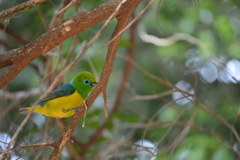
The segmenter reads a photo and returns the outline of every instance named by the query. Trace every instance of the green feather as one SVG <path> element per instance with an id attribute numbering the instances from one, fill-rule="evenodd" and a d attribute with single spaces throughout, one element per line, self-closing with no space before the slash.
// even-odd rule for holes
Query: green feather
<path id="1" fill-rule="evenodd" d="M 71 83 L 68 83 L 60 87 L 54 91 L 52 92 L 43 99 L 43 100 L 38 104 L 42 106 L 43 105 L 47 102 L 46 101 L 61 97 L 66 96 L 73 94 L 76 90 L 75 89 L 72 85 Z"/>
<path id="2" fill-rule="evenodd" d="M 73 86 L 80 94 L 84 99 L 85 99 L 97 83 L 96 84 L 96 80 L 95 78 L 91 73 L 87 72 L 83 72 L 79 74 L 70 82 Z M 83 82 L 87 80 L 90 83 L 86 84 Z"/>
<path id="3" fill-rule="evenodd" d="M 95 78 L 91 73 L 87 72 L 82 72 L 77 75 L 71 82 L 64 85 L 60 87 L 45 97 L 37 106 L 24 108 L 20 109 L 20 113 L 25 113 L 23 112 L 31 111 L 41 113 L 47 116 L 58 118 L 68 117 L 74 114 L 76 112 L 72 109 L 80 106 L 84 101 L 97 83 Z"/>

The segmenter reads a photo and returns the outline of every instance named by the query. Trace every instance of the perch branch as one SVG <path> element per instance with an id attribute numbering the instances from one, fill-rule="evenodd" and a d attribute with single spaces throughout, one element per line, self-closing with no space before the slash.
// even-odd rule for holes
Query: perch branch
<path id="1" fill-rule="evenodd" d="M 115 10 L 117 6 L 122 0 L 111 0 L 91 10 L 85 12 L 81 14 L 67 20 L 67 21 L 46 33 L 34 41 L 20 48 L 14 49 L 6 52 L 0 55 L 0 69 L 6 67 L 13 65 L 10 69 L 0 76 L 0 89 L 4 86 L 10 81 L 18 74 L 19 74 L 21 70 L 33 60 L 38 57 L 47 52 L 53 48 L 58 44 L 70 37 L 94 25 L 107 19 Z M 128 6 L 124 6 L 119 12 L 123 14 Z M 138 0 L 133 1 L 128 4 L 133 3 Z"/>
<path id="2" fill-rule="evenodd" d="M 112 112 L 117 111 L 119 107 L 120 103 L 126 89 L 126 83 L 128 80 L 129 79 L 132 66 L 132 65 L 133 64 L 128 61 L 126 61 L 120 86 L 119 86 L 115 102 L 114 101 Z M 83 145 L 82 144 L 82 148 L 84 151 L 88 149 L 92 144 L 98 140 L 101 135 L 102 132 L 106 126 L 106 124 L 105 126 L 106 120 L 105 122 L 101 124 L 98 128 L 92 135 L 87 142 Z M 133 24 L 130 28 L 130 38 L 131 46 L 128 50 L 128 57 L 131 59 L 133 59 L 135 54 L 136 47 L 135 42 L 136 31 L 137 23 L 133 23 Z M 105 117 L 107 114 L 107 107 L 105 107 Z M 103 93 L 104 96 L 107 94 Z M 103 105 L 106 106 L 107 104 Z M 105 100 L 104 102 L 106 102 Z"/>
<path id="3" fill-rule="evenodd" d="M 137 16 L 120 32 L 104 46 L 111 44 L 112 41 L 119 36 L 119 33 L 123 33 L 127 28 L 128 27 L 132 26 L 130 29 L 130 33 L 131 37 L 130 38 L 131 46 L 128 51 L 128 58 L 132 60 L 134 57 L 135 53 L 134 53 L 136 49 L 134 44 L 135 42 L 135 32 L 137 24 L 138 23 L 134 23 L 140 16 L 141 15 L 147 10 L 154 1 L 155 0 L 152 0 L 144 9 L 139 15 Z M 117 97 L 113 106 L 113 108 L 112 112 L 117 111 L 118 107 L 126 88 L 126 82 L 128 81 L 130 74 L 130 73 L 132 66 L 132 61 L 126 61 L 124 71 L 123 70 L 124 75 L 122 77 L 121 84 L 120 86 L 116 97 Z M 105 125 L 106 121 L 105 122 L 101 124 L 95 132 L 91 135 L 89 139 L 85 144 L 81 146 L 83 151 L 87 150 L 101 135 L 102 131 L 105 129 Z M 109 117 L 111 118 L 111 114 Z"/>
<path id="4" fill-rule="evenodd" d="M 114 40 L 109 47 L 104 67 L 99 81 L 98 84 L 85 101 L 88 107 L 90 107 L 90 106 L 100 93 L 102 93 L 106 88 L 110 75 L 112 71 L 114 60 L 120 39 L 121 36 L 120 36 Z M 70 138 L 74 129 L 78 123 L 81 118 L 84 114 L 80 109 L 78 109 L 66 129 L 62 136 L 57 142 L 55 147 L 50 157 L 50 160 L 53 160 L 58 159 L 62 150 L 66 143 Z M 134 0 L 136 1 L 129 0 L 131 1 L 125 1 L 124 5 L 123 2 L 118 4 L 121 6 L 121 4 L 123 5 L 122 6 L 120 10 L 124 10 L 124 12 L 118 12 L 117 16 L 116 16 L 118 20 L 118 23 L 112 35 L 113 38 L 116 34 L 117 34 L 126 26 L 131 14 L 135 8 L 140 2 L 140 0 Z M 82 104 L 81 107 L 84 107 L 84 104 Z"/>

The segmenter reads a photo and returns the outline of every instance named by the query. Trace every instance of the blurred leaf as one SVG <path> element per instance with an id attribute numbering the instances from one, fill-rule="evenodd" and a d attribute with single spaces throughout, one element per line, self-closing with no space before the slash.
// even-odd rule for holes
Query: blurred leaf
<path id="1" fill-rule="evenodd" d="M 121 39 L 119 45 L 121 47 L 127 48 L 131 47 L 131 42 L 129 40 L 125 39 Z"/>
<path id="2" fill-rule="evenodd" d="M 98 125 L 100 125 L 98 121 L 91 121 L 90 125 L 89 126 L 93 128 L 96 128 L 100 126 Z"/>
<path id="3" fill-rule="evenodd" d="M 135 115 L 129 115 L 122 112 L 117 112 L 113 114 L 113 117 L 118 119 L 122 121 L 129 122 L 138 122 L 139 121 L 139 117 L 138 117 Z"/>
<path id="4" fill-rule="evenodd" d="M 112 121 L 108 119 L 105 124 L 106 128 L 110 130 L 114 128 L 113 122 Z"/>
<path id="5" fill-rule="evenodd" d="M 214 27 L 216 30 L 220 39 L 226 43 L 227 43 L 231 40 L 233 35 L 233 31 L 231 30 L 230 23 L 229 19 L 225 16 L 221 16 L 217 17 L 216 21 L 215 19 Z M 223 24 L 225 25 L 222 25 Z"/>
<path id="6" fill-rule="evenodd" d="M 171 121 L 175 120 L 178 116 L 178 113 L 172 108 L 168 107 L 162 111 L 158 116 L 158 120 L 163 122 L 166 121 Z"/>

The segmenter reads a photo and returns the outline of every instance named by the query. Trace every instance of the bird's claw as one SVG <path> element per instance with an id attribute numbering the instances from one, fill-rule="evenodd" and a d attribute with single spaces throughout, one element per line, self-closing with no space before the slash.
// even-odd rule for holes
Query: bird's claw
<path id="1" fill-rule="evenodd" d="M 70 111 L 65 109 L 66 108 L 62 108 L 62 112 L 66 113 L 66 112 Z"/>

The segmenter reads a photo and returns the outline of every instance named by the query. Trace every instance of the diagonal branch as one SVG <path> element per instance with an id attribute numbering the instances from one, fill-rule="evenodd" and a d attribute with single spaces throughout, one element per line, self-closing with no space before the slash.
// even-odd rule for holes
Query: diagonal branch
<path id="1" fill-rule="evenodd" d="M 61 9 L 67 8 L 65 7 L 72 3 L 72 1 L 70 0 L 62 0 L 60 5 L 59 5 L 58 9 L 55 10 L 55 14 L 53 16 L 49 25 L 49 26 L 51 29 L 57 26 L 63 22 L 63 14 L 65 10 L 62 12 L 61 13 L 59 12 L 63 10 Z"/>
<path id="2" fill-rule="evenodd" d="M 111 73 L 112 71 L 114 60 L 118 46 L 119 40 L 120 42 L 121 35 L 120 35 L 113 41 L 109 47 L 104 67 L 99 81 L 97 86 L 89 96 L 86 101 L 86 103 L 89 107 L 97 97 L 97 96 L 105 90 Z M 67 127 L 66 132 L 64 132 L 62 136 L 56 143 L 56 145 L 50 157 L 50 160 L 54 160 L 58 158 L 62 150 L 66 143 L 70 138 L 74 130 L 74 129 L 83 115 L 84 115 L 84 111 L 79 109 L 78 109 L 75 114 L 70 123 Z M 132 13 L 135 8 L 140 2 L 142 0 L 139 0 L 134 2 L 132 1 L 128 1 L 124 4 L 121 7 L 128 6 L 123 14 L 119 14 L 119 12 L 117 17 L 118 19 L 118 23 L 112 35 L 112 37 L 113 37 L 119 33 L 126 26 L 129 19 Z M 133 3 L 130 6 L 128 2 Z M 82 108 L 85 105 L 81 105 Z"/>
<path id="3" fill-rule="evenodd" d="M 47 143 L 42 143 L 38 144 L 28 145 L 20 146 L 12 148 L 6 150 L 0 151 L 0 154 L 5 153 L 11 151 L 23 149 L 32 148 L 39 148 L 45 146 L 50 146 L 54 147 L 54 143 L 56 142 L 49 142 Z"/>
<path id="4" fill-rule="evenodd" d="M 116 99 L 113 106 L 113 112 L 117 110 L 118 110 L 121 101 L 127 87 L 126 83 L 127 83 L 130 77 L 130 75 L 132 68 L 132 62 L 131 64 L 128 60 L 127 62 L 126 60 L 121 81 L 120 86 L 119 86 L 117 94 Z M 130 28 L 130 40 L 131 46 L 128 50 L 128 58 L 134 60 L 136 49 L 136 34 L 137 22 L 135 22 Z"/>
<path id="5" fill-rule="evenodd" d="M 19 74 L 21 70 L 33 60 L 38 57 L 47 52 L 53 48 L 58 44 L 62 42 L 68 38 L 90 27 L 107 19 L 115 10 L 117 6 L 122 0 L 111 0 L 93 9 L 71 18 L 64 23 L 46 33 L 34 41 L 20 48 L 14 49 L 0 55 L 0 69 L 9 66 L 13 65 L 9 70 L 0 77 L 0 89 L 4 86 L 10 81 L 18 74 Z M 125 13 L 132 4 L 138 2 L 138 0 L 127 0 L 129 5 L 123 5 L 119 11 L 119 15 Z"/>
<path id="6" fill-rule="evenodd" d="M 121 82 L 118 89 L 116 99 L 113 105 L 113 108 L 111 114 L 113 113 L 113 112 L 118 110 L 121 101 L 126 89 L 126 83 L 128 80 L 130 76 L 132 65 L 133 64 L 128 61 L 126 61 L 122 77 Z M 100 125 L 94 133 L 90 136 L 88 141 L 83 145 L 82 146 L 82 150 L 84 151 L 88 150 L 89 147 L 101 137 L 102 133 L 106 126 L 106 121 Z M 128 50 L 128 58 L 133 59 L 134 59 L 134 57 L 136 49 L 136 44 L 135 46 L 136 41 L 135 39 L 136 35 L 136 31 L 137 23 L 133 23 L 133 24 L 130 28 L 130 38 L 131 46 Z M 112 116 L 110 114 L 110 118 L 109 116 L 110 120 Z M 106 114 L 106 109 L 105 111 L 105 116 Z"/>

